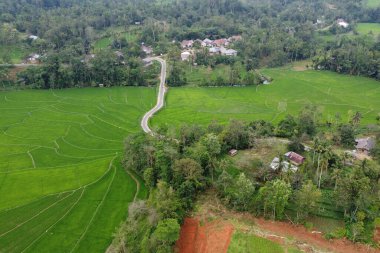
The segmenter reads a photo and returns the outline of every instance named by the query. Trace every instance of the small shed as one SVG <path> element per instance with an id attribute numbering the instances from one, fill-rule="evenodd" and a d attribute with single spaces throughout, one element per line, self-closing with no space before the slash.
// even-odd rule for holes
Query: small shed
<path id="1" fill-rule="evenodd" d="M 231 149 L 228 153 L 231 157 L 236 156 L 238 152 L 236 149 Z"/>
<path id="2" fill-rule="evenodd" d="M 101 88 L 105 87 L 104 86 L 104 84 L 100 83 L 99 86 Z"/>

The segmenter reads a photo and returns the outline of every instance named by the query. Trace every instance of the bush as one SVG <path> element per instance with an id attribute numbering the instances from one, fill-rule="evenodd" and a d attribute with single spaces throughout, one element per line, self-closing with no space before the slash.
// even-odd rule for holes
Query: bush
<path id="1" fill-rule="evenodd" d="M 325 234 L 324 237 L 327 239 L 341 239 L 345 237 L 346 235 L 346 230 L 344 228 L 340 228 L 336 230 L 336 231 Z"/>

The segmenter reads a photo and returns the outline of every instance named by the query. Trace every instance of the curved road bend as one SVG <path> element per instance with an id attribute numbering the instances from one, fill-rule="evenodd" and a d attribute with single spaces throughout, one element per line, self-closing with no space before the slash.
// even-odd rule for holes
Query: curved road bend
<path id="1" fill-rule="evenodd" d="M 158 111 L 163 107 L 165 94 L 167 92 L 167 88 L 165 87 L 166 75 L 166 61 L 158 57 L 154 57 L 150 58 L 146 58 L 149 60 L 155 60 L 160 62 L 161 66 L 160 82 L 158 96 L 157 98 L 157 102 L 155 106 L 143 116 L 143 118 L 141 122 L 141 126 L 144 132 L 152 135 L 154 134 L 150 128 L 149 127 L 148 122 L 149 124 L 149 119 Z"/>

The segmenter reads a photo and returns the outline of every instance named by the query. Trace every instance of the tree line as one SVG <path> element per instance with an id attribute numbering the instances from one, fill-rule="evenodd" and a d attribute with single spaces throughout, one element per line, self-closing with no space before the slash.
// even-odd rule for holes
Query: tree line
<path id="1" fill-rule="evenodd" d="M 19 84 L 26 87 L 45 89 L 100 86 L 101 85 L 106 87 L 115 86 L 143 86 L 156 85 L 157 77 L 159 73 L 159 68 L 156 64 L 146 68 L 139 58 L 120 59 L 112 50 L 104 50 L 92 58 L 87 61 L 78 58 L 71 60 L 67 63 L 63 63 L 61 58 L 57 55 L 52 55 L 45 59 L 43 65 L 30 67 L 17 74 Z"/>
<path id="2" fill-rule="evenodd" d="M 319 65 L 323 68 L 345 73 L 359 74 L 377 78 L 374 69 L 378 68 L 377 61 L 379 49 L 378 45 L 354 42 L 332 45 L 318 38 L 320 28 L 317 24 L 317 20 L 322 20 L 325 27 L 335 23 L 338 18 L 343 18 L 351 24 L 358 22 L 379 22 L 379 9 L 366 8 L 365 1 L 349 1 L 333 0 L 329 6 L 323 0 L 311 1 L 291 0 L 293 1 L 271 0 L 264 3 L 260 1 L 219 0 L 205 1 L 163 1 L 153 0 L 135 1 L 129 0 L 105 1 L 101 0 L 91 1 L 67 0 L 63 1 L 49 0 L 38 1 L 6 0 L 0 6 L 0 45 L 16 45 L 48 55 L 59 53 L 63 56 L 82 57 L 89 54 L 98 40 L 108 31 L 121 28 L 126 31 L 133 26 L 138 27 L 139 31 L 135 44 L 113 36 L 112 46 L 116 48 L 126 48 L 136 50 L 142 42 L 152 46 L 157 54 L 166 53 L 171 49 L 173 40 L 178 41 L 185 39 L 202 39 L 207 38 L 216 39 L 238 34 L 242 34 L 244 39 L 235 45 L 241 59 L 251 69 L 266 66 L 274 67 L 298 60 L 310 58 L 325 59 Z M 215 58 L 217 62 L 209 61 L 199 53 L 197 60 L 199 64 L 216 65 L 219 61 L 226 62 L 225 58 Z M 371 61 L 363 69 L 357 70 L 362 58 L 370 57 Z M 33 34 L 39 36 L 38 41 L 25 40 L 25 34 Z M 11 60 L 7 52 L 2 52 L 0 57 L 7 61 Z M 334 64 L 335 58 L 339 58 L 339 63 Z"/>

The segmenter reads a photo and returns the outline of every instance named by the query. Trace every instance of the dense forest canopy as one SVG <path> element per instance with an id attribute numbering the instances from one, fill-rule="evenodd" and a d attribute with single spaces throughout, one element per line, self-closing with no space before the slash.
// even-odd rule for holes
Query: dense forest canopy
<path id="1" fill-rule="evenodd" d="M 323 0 L 310 1 L 306 0 L 272 0 L 268 1 L 250 0 L 192 0 L 148 0 L 138 1 L 132 0 L 96 1 L 82 0 L 15 0 L 17 1 L 6 0 L 0 3 L 0 45 L 11 47 L 18 45 L 48 58 L 57 56 L 60 63 L 72 65 L 72 61 L 80 60 L 95 51 L 97 42 L 103 38 L 112 38 L 111 47 L 127 54 L 126 58 L 143 57 L 139 49 L 141 42 L 152 46 L 156 54 L 167 53 L 173 46 L 172 41 L 181 41 L 185 39 L 217 39 L 241 34 L 244 40 L 234 45 L 239 53 L 239 60 L 252 68 L 281 66 L 292 61 L 314 58 L 314 68 L 327 69 L 348 74 L 363 75 L 379 79 L 379 38 L 375 36 L 368 38 L 360 36 L 350 39 L 350 34 L 357 34 L 355 27 L 357 23 L 364 22 L 375 23 L 380 21 L 380 8 L 367 8 L 366 1 L 338 0 L 327 2 Z M 4 62 L 11 62 L 10 50 L 0 50 L 0 58 Z M 341 39 L 331 41 L 322 39 L 327 35 L 343 34 Z M 132 29 L 137 29 L 134 40 L 122 37 Z M 339 19 L 343 19 L 350 25 L 343 28 L 335 23 Z M 362 59 L 371 59 L 363 66 L 357 67 L 362 64 Z M 31 35 L 38 36 L 37 40 L 27 38 Z M 80 83 L 75 79 L 72 83 Z"/>

